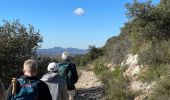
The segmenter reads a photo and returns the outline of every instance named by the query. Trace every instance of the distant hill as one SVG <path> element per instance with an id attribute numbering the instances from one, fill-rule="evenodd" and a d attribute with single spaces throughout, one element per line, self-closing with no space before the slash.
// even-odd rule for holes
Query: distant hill
<path id="1" fill-rule="evenodd" d="M 63 54 L 62 53 L 62 52 L 67 51 L 72 55 L 83 55 L 87 53 L 88 51 L 89 50 L 85 50 L 76 48 L 67 48 L 57 47 L 53 47 L 55 48 L 43 49 L 38 49 L 37 51 L 37 55 L 40 56 L 55 56 Z"/>

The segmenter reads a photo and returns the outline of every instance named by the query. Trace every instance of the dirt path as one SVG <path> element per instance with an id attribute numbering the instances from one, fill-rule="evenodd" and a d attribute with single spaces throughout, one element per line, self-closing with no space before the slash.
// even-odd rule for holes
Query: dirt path
<path id="1" fill-rule="evenodd" d="M 80 70 L 79 69 L 80 76 L 78 82 L 76 84 L 77 91 L 76 96 L 76 100 L 104 100 L 103 98 L 102 85 L 101 83 L 96 76 L 92 71 Z"/>

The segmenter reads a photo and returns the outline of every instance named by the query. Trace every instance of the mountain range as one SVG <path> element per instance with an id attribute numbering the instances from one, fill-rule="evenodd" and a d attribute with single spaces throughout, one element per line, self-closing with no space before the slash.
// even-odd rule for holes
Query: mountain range
<path id="1" fill-rule="evenodd" d="M 66 51 L 70 53 L 72 55 L 83 55 L 87 53 L 88 51 L 89 50 L 85 50 L 76 48 L 67 48 L 57 47 L 53 47 L 55 48 L 43 49 L 38 49 L 37 51 L 37 55 L 40 56 L 57 56 L 62 54 L 62 52 Z"/>

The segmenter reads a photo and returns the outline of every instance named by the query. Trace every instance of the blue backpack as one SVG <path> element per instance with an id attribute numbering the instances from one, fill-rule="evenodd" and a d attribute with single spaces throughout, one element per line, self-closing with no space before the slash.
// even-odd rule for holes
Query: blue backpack
<path id="1" fill-rule="evenodd" d="M 20 85 L 20 90 L 16 93 L 17 94 L 13 96 L 12 100 L 36 100 L 38 97 L 38 89 L 36 85 L 41 81 L 37 80 L 31 80 L 25 79 L 27 80 L 21 79 L 17 79 L 17 81 L 18 81 Z"/>

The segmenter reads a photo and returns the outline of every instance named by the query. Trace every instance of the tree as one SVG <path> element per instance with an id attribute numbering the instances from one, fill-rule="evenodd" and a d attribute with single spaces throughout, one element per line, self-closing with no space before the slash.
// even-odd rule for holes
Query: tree
<path id="1" fill-rule="evenodd" d="M 126 23 L 125 23 L 124 27 L 121 28 L 121 32 L 119 36 L 116 36 L 109 38 L 103 48 L 104 50 L 105 59 L 110 62 L 110 61 L 114 64 L 119 64 L 123 61 L 125 57 L 129 52 L 129 50 L 131 47 L 130 39 L 131 35 L 129 29 L 130 24 Z"/>
<path id="2" fill-rule="evenodd" d="M 28 25 L 28 28 L 26 27 L 17 20 L 12 22 L 7 21 L 3 20 L 5 21 L 2 21 L 2 25 L 0 25 L 0 76 L 3 77 L 4 80 L 10 80 L 11 77 L 15 77 L 19 75 L 17 74 L 21 74 L 22 70 L 21 71 L 22 67 L 24 61 L 29 58 L 32 57 L 36 56 L 36 49 L 40 46 L 39 42 L 40 44 L 42 42 L 42 38 L 40 35 L 39 31 L 35 31 L 34 27 L 32 25 Z"/>
<path id="3" fill-rule="evenodd" d="M 88 55 L 89 60 L 94 60 L 99 57 L 103 55 L 103 51 L 102 48 L 96 48 L 95 45 L 90 45 L 89 47 L 89 51 L 87 55 Z"/>
<path id="4" fill-rule="evenodd" d="M 169 63 L 169 50 L 170 34 L 170 0 L 161 0 L 160 4 L 154 5 L 152 5 L 150 1 L 141 3 L 136 0 L 133 0 L 135 1 L 131 4 L 127 4 L 126 6 L 128 10 L 128 16 L 130 19 L 130 27 L 131 35 L 132 51 L 134 51 L 139 54 L 139 62 L 142 62 L 143 64 L 156 65 Z"/>
<path id="5" fill-rule="evenodd" d="M 140 3 L 135 0 L 134 3 L 130 4 L 126 4 L 126 6 L 128 10 L 128 17 L 132 20 L 131 23 L 133 24 L 131 29 L 134 35 L 136 35 L 136 36 L 144 39 L 148 41 L 152 41 L 156 40 L 157 41 L 161 41 L 168 40 L 170 37 L 170 16 L 170 6 L 168 2 L 170 1 L 170 0 L 161 0 L 161 3 L 158 5 L 152 5 L 150 1 L 148 2 Z"/>

